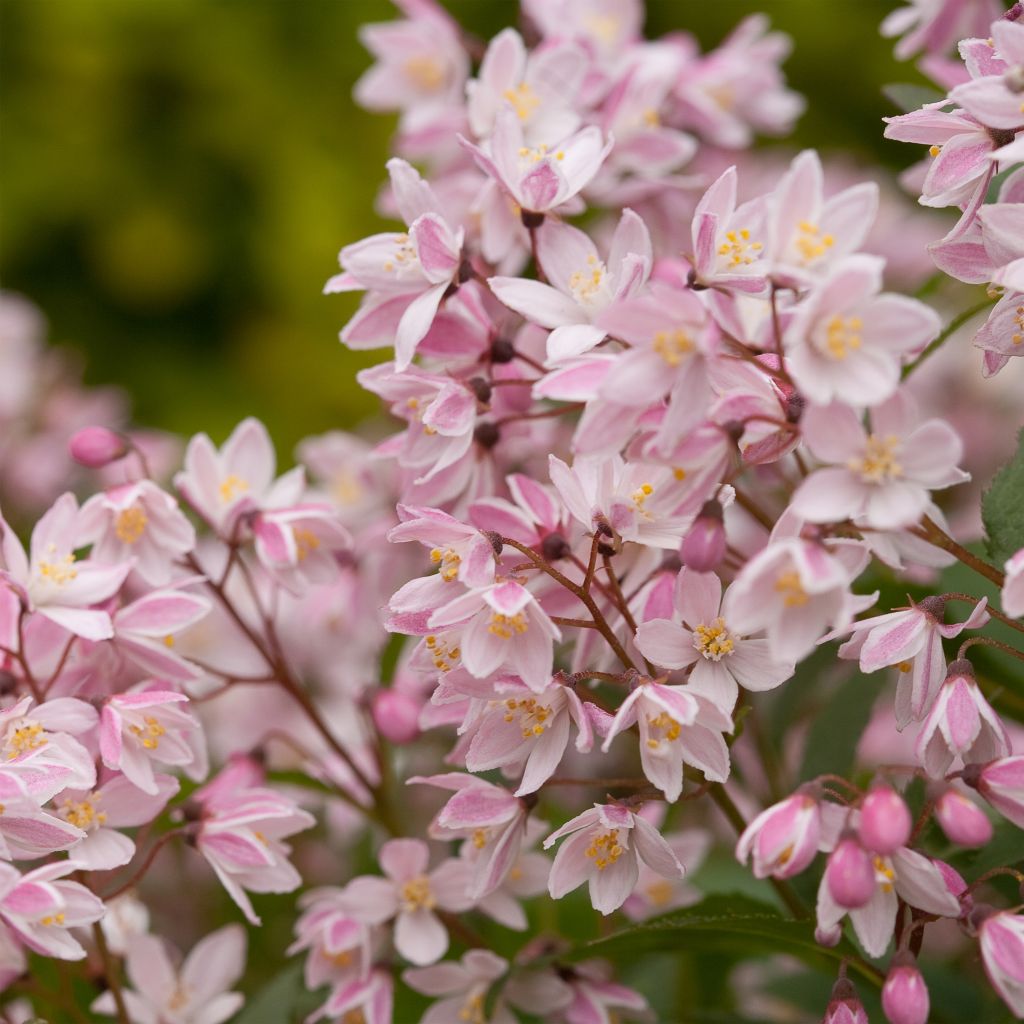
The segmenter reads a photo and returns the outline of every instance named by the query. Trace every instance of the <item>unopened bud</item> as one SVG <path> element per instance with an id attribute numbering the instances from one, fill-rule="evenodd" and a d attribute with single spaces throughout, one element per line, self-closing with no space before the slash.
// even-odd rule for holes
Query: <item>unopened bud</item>
<path id="1" fill-rule="evenodd" d="M 882 990 L 882 1006 L 887 1019 L 892 1024 L 927 1024 L 930 1003 L 928 989 L 912 955 L 906 952 L 897 954 L 894 958 Z"/>
<path id="2" fill-rule="evenodd" d="M 683 541 L 680 550 L 680 558 L 684 565 L 695 572 L 702 573 L 714 571 L 720 564 L 725 555 L 727 539 L 723 521 L 722 506 L 718 501 L 707 501 Z"/>
<path id="3" fill-rule="evenodd" d="M 89 468 L 98 469 L 122 458 L 130 451 L 131 446 L 129 440 L 123 435 L 102 426 L 91 426 L 80 429 L 71 437 L 69 444 L 70 452 L 73 459 L 80 464 Z"/>
<path id="4" fill-rule="evenodd" d="M 847 978 L 841 977 L 834 985 L 822 1024 L 868 1024 L 868 1017 L 853 985 Z"/>
<path id="5" fill-rule="evenodd" d="M 965 795 L 953 788 L 948 788 L 936 801 L 934 809 L 935 818 L 949 840 L 961 846 L 971 848 L 985 846 L 993 837 L 993 825 L 985 813 Z"/>
<path id="6" fill-rule="evenodd" d="M 873 787 L 863 801 L 859 829 L 860 840 L 865 849 L 880 854 L 890 854 L 906 844 L 911 834 L 913 824 L 909 810 L 904 800 L 889 786 L 880 784 Z"/>
<path id="7" fill-rule="evenodd" d="M 841 908 L 854 909 L 866 905 L 875 891 L 875 873 L 871 858 L 855 837 L 849 836 L 840 841 L 829 857 L 825 872 L 825 881 L 834 900 Z"/>
<path id="8" fill-rule="evenodd" d="M 420 708 L 415 699 L 405 692 L 393 689 L 385 689 L 375 694 L 372 701 L 371 710 L 374 723 L 378 731 L 385 739 L 394 744 L 403 745 L 411 742 L 418 737 Z"/>

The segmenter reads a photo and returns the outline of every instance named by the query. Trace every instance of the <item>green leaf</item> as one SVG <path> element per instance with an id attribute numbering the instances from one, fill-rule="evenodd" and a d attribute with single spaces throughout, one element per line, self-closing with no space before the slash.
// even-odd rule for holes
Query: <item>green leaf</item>
<path id="1" fill-rule="evenodd" d="M 854 764 L 856 746 L 869 720 L 872 708 L 885 682 L 882 672 L 868 677 L 855 672 L 836 689 L 814 718 L 808 735 L 800 777 L 806 780 L 825 773 L 847 775 Z"/>
<path id="2" fill-rule="evenodd" d="M 1024 483 L 1024 429 L 1018 436 L 1018 445 L 1015 455 L 996 475 L 982 499 L 982 516 L 986 534 L 987 547 L 991 559 L 1000 566 L 1024 546 Z"/>
<path id="3" fill-rule="evenodd" d="M 696 905 L 657 917 L 604 938 L 581 944 L 555 958 L 560 962 L 577 962 L 597 957 L 630 962 L 642 954 L 663 951 L 684 951 L 733 953 L 741 955 L 787 953 L 814 967 L 834 971 L 836 963 L 847 958 L 851 969 L 878 983 L 878 975 L 859 958 L 853 946 L 845 938 L 834 948 L 824 948 L 814 941 L 814 921 L 786 919 L 772 905 L 735 893 L 709 896 Z"/>
<path id="4" fill-rule="evenodd" d="M 272 1021 L 276 1024 L 298 1024 L 323 1001 L 325 995 L 310 992 L 305 988 L 301 964 L 293 964 L 278 974 L 249 999 L 240 1014 L 232 1020 L 232 1024 L 267 1024 Z"/>
<path id="5" fill-rule="evenodd" d="M 944 98 L 944 94 L 928 87 L 909 83 L 892 83 L 883 86 L 881 91 L 885 97 L 904 113 L 914 111 L 927 104 L 935 102 Z"/>

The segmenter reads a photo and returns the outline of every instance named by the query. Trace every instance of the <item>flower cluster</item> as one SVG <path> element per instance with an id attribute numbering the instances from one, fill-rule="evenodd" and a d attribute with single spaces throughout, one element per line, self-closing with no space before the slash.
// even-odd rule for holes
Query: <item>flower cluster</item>
<path id="1" fill-rule="evenodd" d="M 1008 851 L 1024 822 L 1018 659 L 1024 609 L 1024 538 L 1016 521 L 985 508 L 998 565 L 955 539 L 949 522 L 969 511 L 965 443 L 915 369 L 953 330 L 925 300 L 887 290 L 886 257 L 870 241 L 880 193 L 871 181 L 834 186 L 816 151 L 802 151 L 771 181 L 740 153 L 758 133 L 785 134 L 802 107 L 778 69 L 789 43 L 755 16 L 708 54 L 682 33 L 647 41 L 638 0 L 522 0 L 529 33 L 507 29 L 483 46 L 430 0 L 402 0 L 403 19 L 363 29 L 374 63 L 355 88 L 364 106 L 400 113 L 381 209 L 405 226 L 343 247 L 328 294 L 363 293 L 340 337 L 351 348 L 393 350 L 358 381 L 383 399 L 399 429 L 375 445 L 336 431 L 301 443 L 295 468 L 280 474 L 267 430 L 249 418 L 221 445 L 196 434 L 176 474 L 153 465 L 137 439 L 96 425 L 77 432 L 68 449 L 79 463 L 106 474 L 85 501 L 61 494 L 26 538 L 0 519 L 0 984 L 42 1006 L 48 997 L 24 979 L 29 956 L 85 962 L 78 987 L 100 979 L 90 1010 L 128 1023 L 220 1024 L 239 1009 L 246 937 L 237 923 L 209 932 L 182 962 L 161 936 L 172 914 L 201 934 L 211 923 L 198 906 L 162 903 L 171 887 L 221 888 L 252 927 L 279 914 L 268 894 L 300 893 L 292 945 L 317 1006 L 309 1021 L 514 1024 L 523 1014 L 562 1024 L 651 1016 L 659 994 L 614 980 L 614 943 L 585 944 L 619 913 L 645 938 L 731 918 L 698 868 L 715 846 L 733 852 L 764 892 L 752 921 L 841 964 L 826 1021 L 867 1020 L 847 972 L 877 982 L 891 1024 L 925 1024 L 930 994 L 916 960 L 932 933 L 965 964 L 980 959 L 994 992 L 1024 1018 L 1024 914 L 1006 879 L 1024 880 Z M 944 271 L 1005 291 L 979 338 L 991 373 L 1008 361 L 1024 330 L 1022 197 L 1023 10 L 950 2 L 916 4 L 885 22 L 907 55 L 925 47 L 951 88 L 947 99 L 890 121 L 888 135 L 935 144 L 922 199 L 963 209 L 960 223 L 932 252 Z M 963 73 L 940 54 L 977 17 L 992 37 L 962 41 Z M 827 706 L 855 694 L 852 726 Z M 754 999 L 764 977 L 732 982 Z"/>

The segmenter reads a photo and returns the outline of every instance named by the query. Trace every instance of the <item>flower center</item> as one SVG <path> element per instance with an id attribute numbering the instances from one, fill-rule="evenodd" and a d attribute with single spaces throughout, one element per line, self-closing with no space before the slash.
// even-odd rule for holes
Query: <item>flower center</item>
<path id="1" fill-rule="evenodd" d="M 48 741 L 41 724 L 37 722 L 27 721 L 22 725 L 18 726 L 9 732 L 6 740 L 5 753 L 7 759 L 12 760 L 24 753 L 44 746 Z"/>
<path id="2" fill-rule="evenodd" d="M 720 661 L 724 656 L 731 655 L 734 651 L 735 645 L 733 637 L 727 628 L 722 617 L 717 617 L 711 625 L 699 624 L 694 631 L 693 645 L 707 660 Z"/>
<path id="3" fill-rule="evenodd" d="M 48 914 L 40 918 L 38 923 L 44 927 L 59 926 L 63 926 L 65 922 L 65 915 L 62 911 L 55 914 Z"/>
<path id="4" fill-rule="evenodd" d="M 785 607 L 799 607 L 805 605 L 810 598 L 803 587 L 799 575 L 796 571 L 790 570 L 780 575 L 776 580 L 774 587 L 775 591 L 782 594 Z"/>
<path id="5" fill-rule="evenodd" d="M 403 65 L 403 70 L 412 83 L 428 91 L 435 91 L 441 87 L 445 79 L 445 74 L 442 64 L 434 57 L 423 55 L 417 55 L 406 60 Z"/>
<path id="6" fill-rule="evenodd" d="M 859 475 L 865 483 L 879 484 L 902 476 L 902 467 L 897 459 L 900 438 L 890 435 L 884 438 L 873 434 L 868 437 L 863 455 L 849 461 L 848 468 Z"/>
<path id="7" fill-rule="evenodd" d="M 723 257 L 728 257 L 728 266 L 733 267 L 751 264 L 758 258 L 763 247 L 762 243 L 750 240 L 751 236 L 749 229 L 743 228 L 737 231 L 733 230 L 727 231 L 725 235 L 726 241 L 719 246 L 718 254 Z"/>
<path id="8" fill-rule="evenodd" d="M 1016 346 L 1021 345 L 1024 340 L 1024 305 L 1016 307 L 1013 319 L 1013 323 L 1016 329 L 1011 336 L 1012 343 Z"/>
<path id="9" fill-rule="evenodd" d="M 663 711 L 656 716 L 647 715 L 648 733 L 647 746 L 653 750 L 658 749 L 663 741 L 672 742 L 679 738 L 681 731 L 681 724 L 666 712 Z"/>
<path id="10" fill-rule="evenodd" d="M 643 483 L 632 493 L 631 498 L 638 513 L 650 520 L 652 514 L 644 508 L 645 503 L 648 497 L 653 493 L 654 489 L 650 483 Z"/>
<path id="11" fill-rule="evenodd" d="M 173 1011 L 179 1010 L 185 1007 L 190 1000 L 191 993 L 190 988 L 179 981 L 167 1002 L 167 1008 Z"/>
<path id="12" fill-rule="evenodd" d="M 430 554 L 431 562 L 438 565 L 438 572 L 444 582 L 453 582 L 457 577 L 461 560 L 460 555 L 451 547 L 444 550 L 437 548 L 433 549 Z"/>
<path id="13" fill-rule="evenodd" d="M 148 750 L 156 750 L 159 745 L 159 738 L 166 733 L 166 729 L 152 716 L 143 716 L 144 726 L 130 725 L 128 730 L 139 739 L 143 747 Z"/>
<path id="14" fill-rule="evenodd" d="M 587 857 L 594 860 L 596 866 L 600 872 L 617 861 L 624 851 L 623 847 L 618 842 L 618 829 L 613 829 L 593 837 L 590 845 L 585 852 Z"/>
<path id="15" fill-rule="evenodd" d="M 538 703 L 533 697 L 520 700 L 510 698 L 505 701 L 506 712 L 503 719 L 510 724 L 518 718 L 522 731 L 522 738 L 527 739 L 542 735 L 545 730 L 550 724 L 551 712 L 549 707 Z"/>
<path id="16" fill-rule="evenodd" d="M 573 272 L 569 280 L 569 286 L 573 297 L 579 304 L 587 307 L 592 306 L 606 297 L 607 287 L 606 278 L 607 272 L 602 262 L 597 259 L 593 254 L 587 257 L 587 270 Z"/>
<path id="17" fill-rule="evenodd" d="M 148 521 L 146 513 L 136 505 L 119 512 L 115 522 L 115 534 L 120 541 L 129 545 L 137 543 L 142 536 Z"/>
<path id="18" fill-rule="evenodd" d="M 297 558 L 299 562 L 303 561 L 314 551 L 320 547 L 320 540 L 311 530 L 301 527 L 294 528 L 293 534 L 297 547 Z"/>
<path id="19" fill-rule="evenodd" d="M 74 553 L 68 553 L 61 558 L 52 560 L 40 560 L 38 564 L 39 573 L 42 578 L 58 586 L 62 586 L 76 578 L 78 571 L 73 566 L 76 559 Z M 56 545 L 51 543 L 47 549 L 48 554 L 52 559 L 56 552 Z"/>
<path id="20" fill-rule="evenodd" d="M 659 879 L 649 884 L 646 888 L 646 894 L 649 901 L 653 906 L 658 907 L 667 905 L 671 900 L 674 894 L 674 887 L 672 883 L 665 879 Z"/>
<path id="21" fill-rule="evenodd" d="M 432 910 L 436 905 L 436 900 L 431 890 L 429 879 L 424 875 L 420 875 L 403 884 L 401 892 L 403 903 L 403 909 L 410 912 L 421 909 Z"/>
<path id="22" fill-rule="evenodd" d="M 880 885 L 883 891 L 887 893 L 893 891 L 895 876 L 895 872 L 886 860 L 879 856 L 873 857 L 873 864 L 876 874 L 876 880 Z"/>
<path id="23" fill-rule="evenodd" d="M 524 634 L 528 628 L 528 623 L 525 613 L 519 612 L 510 616 L 495 612 L 491 616 L 488 631 L 492 634 L 504 640 L 510 639 L 516 634 Z"/>
<path id="24" fill-rule="evenodd" d="M 837 315 L 831 318 L 826 324 L 824 346 L 827 354 L 835 360 L 840 361 L 845 359 L 851 350 L 857 350 L 861 348 L 862 342 L 860 331 L 863 325 L 859 317 L 844 318 Z"/>
<path id="25" fill-rule="evenodd" d="M 222 502 L 226 504 L 232 501 L 237 497 L 249 489 L 248 482 L 235 474 L 230 474 L 219 484 L 219 493 Z"/>
<path id="26" fill-rule="evenodd" d="M 511 104 L 520 120 L 526 122 L 542 102 L 532 89 L 529 84 L 524 81 L 514 88 L 507 89 L 503 93 L 503 98 Z"/>
<path id="27" fill-rule="evenodd" d="M 480 993 L 470 993 L 467 996 L 459 1012 L 459 1020 L 467 1023 L 465 1024 L 486 1024 L 486 1019 L 484 1011 L 484 996 Z"/>
<path id="28" fill-rule="evenodd" d="M 673 367 L 680 365 L 684 358 L 694 350 L 694 344 L 691 338 L 680 329 L 656 331 L 653 341 L 653 349 L 664 361 L 668 366 Z"/>
<path id="29" fill-rule="evenodd" d="M 402 271 L 418 264 L 418 256 L 415 248 L 408 234 L 397 235 L 395 246 L 390 258 L 383 263 L 383 269 L 387 272 L 393 272 L 397 268 Z"/>
<path id="30" fill-rule="evenodd" d="M 834 237 L 829 234 L 822 235 L 820 227 L 805 220 L 798 223 L 797 234 L 794 243 L 801 256 L 801 261 L 805 266 L 810 264 L 828 252 L 834 246 Z"/>
<path id="31" fill-rule="evenodd" d="M 439 671 L 446 672 L 450 671 L 454 662 L 458 661 L 461 652 L 458 646 L 449 647 L 446 641 L 430 634 L 424 640 L 435 666 Z"/>
<path id="32" fill-rule="evenodd" d="M 96 804 L 100 802 L 102 794 L 92 793 L 87 799 L 80 801 L 75 801 L 68 798 L 64 799 L 60 814 L 69 823 L 85 831 L 90 831 L 93 826 L 101 826 L 106 822 L 107 814 L 96 810 Z"/>

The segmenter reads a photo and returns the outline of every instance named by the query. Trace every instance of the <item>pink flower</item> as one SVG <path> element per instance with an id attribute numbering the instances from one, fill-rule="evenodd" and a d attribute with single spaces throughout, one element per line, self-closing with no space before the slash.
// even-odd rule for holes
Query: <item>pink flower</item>
<path id="1" fill-rule="evenodd" d="M 1024 829 L 1024 756 L 1018 755 L 1005 757 L 993 761 L 979 770 L 972 766 L 975 771 L 970 774 L 965 772 L 965 781 L 970 785 L 974 785 L 982 796 L 1005 817 L 1019 827 Z"/>
<path id="2" fill-rule="evenodd" d="M 721 733 L 732 731 L 732 719 L 716 705 L 689 692 L 689 687 L 663 685 L 657 682 L 641 681 L 621 704 L 608 730 L 602 749 L 606 752 L 616 736 L 634 724 L 638 725 L 641 763 L 646 777 L 664 793 L 666 800 L 673 802 L 679 798 L 683 785 L 683 764 L 687 763 L 699 768 L 710 781 L 723 782 L 728 778 L 730 766 L 728 748 Z"/>
<path id="3" fill-rule="evenodd" d="M 185 695 L 167 690 L 151 689 L 111 696 L 104 704 L 101 715 L 99 743 L 102 760 L 107 767 L 119 770 L 138 788 L 154 796 L 159 792 L 153 768 L 154 763 L 183 767 L 190 778 L 199 781 L 205 777 L 208 767 L 205 743 L 199 723 L 188 709 L 176 706 L 189 703 Z"/>
<path id="4" fill-rule="evenodd" d="M 541 607 L 532 593 L 519 583 L 507 580 L 487 587 L 471 590 L 455 598 L 434 611 L 427 623 L 431 629 L 460 626 L 462 631 L 461 655 L 463 667 L 477 678 L 483 678 L 503 667 L 520 676 L 529 688 L 539 692 L 546 688 L 551 679 L 553 663 L 553 644 L 562 634 Z"/>
<path id="5" fill-rule="evenodd" d="M 1024 549 L 1021 549 L 1007 561 L 1004 567 L 1006 575 L 1001 594 L 1003 610 L 1006 614 L 1015 617 L 1024 616 Z"/>
<path id="6" fill-rule="evenodd" d="M 96 728 L 98 717 L 94 706 L 75 698 L 55 698 L 36 705 L 33 698 L 25 697 L 0 712 L 0 772 L 17 778 L 24 783 L 27 790 L 39 803 L 45 802 L 66 786 L 89 787 L 96 782 L 96 772 L 92 756 L 77 736 L 90 734 Z"/>
<path id="7" fill-rule="evenodd" d="M 304 967 L 304 978 L 307 988 L 314 990 L 327 983 L 335 987 L 356 977 L 365 977 L 368 972 L 372 945 L 370 928 L 352 918 L 345 907 L 343 890 L 335 887 L 325 887 L 312 890 L 298 898 L 303 911 L 295 925 L 296 939 L 286 952 L 289 957 L 303 951 L 308 951 Z"/>
<path id="8" fill-rule="evenodd" d="M 459 963 L 446 962 L 424 967 L 409 968 L 402 972 L 402 979 L 409 987 L 422 994 L 437 999 L 420 1019 L 420 1024 L 449 1024 L 453 1021 L 483 1021 L 485 1000 L 491 985 L 508 971 L 508 961 L 485 949 L 472 949 L 464 953 Z M 515 1019 L 499 1008 L 499 1013 L 487 1018 L 494 1024 L 505 1024 Z"/>
<path id="9" fill-rule="evenodd" d="M 808 409 L 801 423 L 806 443 L 816 458 L 834 465 L 811 474 L 795 492 L 791 507 L 801 516 L 812 522 L 830 522 L 851 519 L 878 530 L 893 530 L 916 525 L 931 501 L 930 492 L 970 480 L 969 475 L 956 467 L 964 451 L 959 437 L 947 421 L 934 419 L 912 428 L 912 410 L 902 393 L 871 410 L 871 434 L 861 424 L 861 417 L 848 406 L 839 403 Z"/>
<path id="10" fill-rule="evenodd" d="M 666 879 L 642 862 L 639 867 L 639 877 L 634 891 L 623 905 L 622 910 L 632 921 L 641 921 L 674 909 L 690 906 L 699 902 L 704 894 L 694 885 L 682 879 Z M 712 838 L 706 829 L 689 829 L 665 835 L 665 839 L 680 863 L 686 865 L 689 872 L 698 869 L 705 860 L 710 849 Z"/>
<path id="11" fill-rule="evenodd" d="M 369 924 L 378 924 L 395 917 L 394 943 L 398 952 L 413 964 L 426 965 L 441 959 L 448 947 L 448 932 L 434 910 L 457 912 L 465 911 L 473 902 L 467 895 L 467 865 L 457 860 L 448 860 L 428 874 L 429 849 L 426 843 L 417 839 L 391 839 L 380 848 L 378 860 L 386 878 L 362 876 L 351 881 L 344 890 L 343 903 L 348 912 L 357 920 Z"/>
<path id="12" fill-rule="evenodd" d="M 986 73 L 972 75 L 972 80 L 957 86 L 950 91 L 949 100 L 966 110 L 988 128 L 1015 131 L 1021 127 L 1022 117 L 1019 83 L 1020 67 L 1024 65 L 1024 25 L 1005 19 L 1000 19 L 991 24 L 991 38 L 996 52 L 988 58 L 990 63 L 982 70 Z"/>
<path id="13" fill-rule="evenodd" d="M 108 612 L 89 607 L 105 601 L 117 592 L 131 569 L 131 563 L 109 566 L 90 560 L 78 561 L 74 552 L 80 543 L 81 513 L 74 495 L 66 492 L 37 523 L 32 532 L 29 555 L 24 549 L 10 526 L 0 517 L 0 579 L 12 587 L 27 606 L 70 632 L 90 640 L 108 639 L 113 633 Z"/>
<path id="14" fill-rule="evenodd" d="M 281 840 L 315 825 L 314 817 L 277 792 L 263 788 L 243 788 L 224 792 L 210 791 L 203 804 L 203 814 L 195 841 L 197 850 L 205 857 L 230 896 L 253 925 L 261 923 L 245 891 L 281 893 L 292 892 L 302 884 L 301 876 L 288 859 L 290 848 Z"/>
<path id="15" fill-rule="evenodd" d="M 760 691 L 775 688 L 792 674 L 793 666 L 774 662 L 770 656 L 768 640 L 744 637 L 730 629 L 727 615 L 729 597 L 723 603 L 721 581 L 714 573 L 701 574 L 685 569 L 678 574 L 674 591 L 674 612 L 671 619 L 657 618 L 640 623 L 636 636 L 637 647 L 652 663 L 673 670 L 693 666 L 689 676 L 687 691 L 707 698 L 727 714 L 731 714 L 741 685 L 746 689 Z"/>
<path id="16" fill-rule="evenodd" d="M 954 760 L 959 757 L 964 765 L 988 762 L 1011 754 L 1009 737 L 998 716 L 983 697 L 976 683 L 970 661 L 958 660 L 949 665 L 949 673 L 922 728 L 917 741 L 916 752 L 918 759 L 930 776 L 940 778 L 948 772 Z"/>
<path id="17" fill-rule="evenodd" d="M 254 418 L 248 418 L 238 425 L 221 448 L 217 450 L 206 434 L 194 435 L 186 449 L 184 470 L 175 476 L 175 486 L 194 510 L 223 537 L 231 537 L 243 516 L 258 509 L 284 507 L 295 503 L 301 494 L 304 478 L 300 466 L 274 481 L 276 459 L 272 443 L 264 425 Z"/>
<path id="18" fill-rule="evenodd" d="M 763 811 L 749 823 L 740 837 L 736 849 L 736 857 L 743 864 L 753 855 L 752 871 L 757 878 L 773 877 L 787 878 L 800 873 L 809 865 L 818 852 L 821 833 L 821 815 L 818 801 L 808 793 L 798 792 Z"/>
<path id="19" fill-rule="evenodd" d="M 79 528 L 80 541 L 93 543 L 91 557 L 104 564 L 116 564 L 133 561 L 133 567 L 146 582 L 155 586 L 165 585 L 171 579 L 173 563 L 195 547 L 195 530 L 182 513 L 176 500 L 148 479 L 112 488 L 89 499 L 82 507 Z"/>
<path id="20" fill-rule="evenodd" d="M 588 880 L 591 901 L 595 909 L 607 915 L 622 905 L 632 892 L 637 882 L 641 860 L 663 877 L 670 879 L 682 876 L 684 869 L 661 834 L 647 821 L 623 806 L 614 804 L 596 804 L 592 808 L 575 817 L 549 836 L 544 843 L 545 850 L 564 837 L 569 837 L 560 847 L 553 863 L 549 881 L 549 893 L 556 900 Z"/>
<path id="21" fill-rule="evenodd" d="M 61 794 L 58 813 L 62 819 L 85 834 L 74 848 L 72 858 L 86 870 L 105 871 L 129 863 L 135 851 L 135 842 L 116 829 L 142 826 L 154 820 L 180 788 L 176 779 L 165 775 L 155 776 L 157 792 L 150 795 L 132 785 L 124 775 L 116 775 L 94 791 L 67 789 Z"/>
<path id="22" fill-rule="evenodd" d="M 532 148 L 526 144 L 523 124 L 513 104 L 507 103 L 497 111 L 491 136 L 486 147 L 476 146 L 460 136 L 459 141 L 473 157 L 479 167 L 491 178 L 526 212 L 542 215 L 561 206 L 571 200 L 595 177 L 613 144 L 603 139 L 600 129 L 594 126 L 585 127 L 550 147 L 543 143 Z"/>
<path id="23" fill-rule="evenodd" d="M 0 816 L 0 857 L 7 860 L 34 859 L 72 848 L 84 838 L 84 831 L 44 810 L 29 793 L 24 783 L 15 774 L 0 774 L 0 807 L 4 808 Z"/>
<path id="24" fill-rule="evenodd" d="M 437 568 L 439 579 L 447 584 L 457 580 L 469 587 L 484 587 L 494 582 L 495 570 L 495 552 L 490 540 L 477 527 L 468 525 L 439 509 L 415 507 L 400 504 L 396 507 L 400 522 L 388 532 L 388 540 L 394 542 L 417 541 L 429 547 L 431 561 Z"/>
<path id="25" fill-rule="evenodd" d="M 1024 916 L 1008 911 L 1003 911 L 987 917 L 978 929 L 979 944 L 983 963 L 990 982 L 1013 1013 L 1018 1017 L 1024 1016 Z"/>
<path id="26" fill-rule="evenodd" d="M 975 335 L 974 345 L 985 352 L 983 370 L 985 376 L 992 376 L 1005 366 L 1011 357 L 1024 356 L 1024 290 L 1012 289 L 1006 292 L 993 309 L 984 325 Z"/>
<path id="27" fill-rule="evenodd" d="M 184 681 L 193 680 L 201 674 L 200 670 L 174 650 L 177 635 L 189 629 L 208 615 L 212 606 L 206 598 L 180 590 L 154 590 L 118 610 L 113 617 L 115 648 L 130 661 L 152 675 L 167 680 Z"/>
<path id="28" fill-rule="evenodd" d="M 963 623 L 944 624 L 944 602 L 933 597 L 907 608 L 860 620 L 847 628 L 854 635 L 839 649 L 840 656 L 846 658 L 859 657 L 861 671 L 870 673 L 891 665 L 899 666 L 900 672 L 895 703 L 897 724 L 901 730 L 912 720 L 921 720 L 932 706 L 937 688 L 945 676 L 946 666 L 941 640 L 955 638 L 965 629 L 976 629 L 988 622 L 987 599 L 982 598 Z M 843 630 L 829 635 L 826 640 L 835 638 Z"/>
<path id="29" fill-rule="evenodd" d="M 245 999 L 240 993 L 227 991 L 241 976 L 245 968 L 246 935 L 240 925 L 228 925 L 208 935 L 196 944 L 180 966 L 170 955 L 164 941 L 152 935 L 138 935 L 126 952 L 126 971 L 132 987 L 123 990 L 123 997 L 131 1019 L 141 1022 L 166 1021 L 170 1024 L 223 1024 L 241 1008 Z M 108 991 L 94 1001 L 90 1009 L 94 1012 L 116 1017 L 117 1009 L 113 994 Z"/>
<path id="30" fill-rule="evenodd" d="M 797 306 L 784 332 L 788 367 L 800 391 L 810 401 L 822 405 L 835 401 L 858 407 L 878 404 L 894 394 L 899 384 L 901 364 L 921 351 L 941 330 L 938 315 L 922 303 L 900 295 L 880 294 L 883 261 L 867 255 L 851 255 L 836 265 L 830 274 Z M 814 442 L 813 432 L 805 431 L 805 439 Z"/>
<path id="31" fill-rule="evenodd" d="M 252 523 L 257 558 L 278 583 L 293 593 L 300 594 L 314 584 L 331 582 L 339 576 L 338 553 L 352 549 L 352 537 L 341 523 L 335 510 L 328 504 L 303 503 L 280 509 L 256 513 Z"/>
<path id="32" fill-rule="evenodd" d="M 587 234 L 560 221 L 548 220 L 537 231 L 538 259 L 550 284 L 520 278 L 493 277 L 488 280 L 490 288 L 500 301 L 532 322 L 551 330 L 547 343 L 548 363 L 556 365 L 590 350 L 605 337 L 606 330 L 600 323 L 603 313 L 636 293 L 646 281 L 651 269 L 652 251 L 648 230 L 639 216 L 629 209 L 623 212 L 611 241 L 607 262 L 602 261 L 596 247 Z"/>
<path id="33" fill-rule="evenodd" d="M 817 909 L 818 928 L 827 931 L 837 926 L 847 912 L 860 942 L 868 956 L 879 957 L 884 953 L 892 936 L 900 899 L 916 909 L 941 916 L 957 917 L 960 911 L 959 902 L 947 886 L 936 864 L 921 854 L 904 847 L 889 856 L 876 855 L 871 859 L 874 870 L 875 888 L 869 899 L 864 905 L 848 910 L 836 903 L 825 878 L 819 887 Z"/>
<path id="34" fill-rule="evenodd" d="M 1001 12 L 1001 5 L 995 0 L 931 0 L 910 0 L 907 6 L 898 8 L 887 15 L 881 26 L 881 33 L 887 37 L 902 36 L 894 47 L 897 59 L 906 60 L 922 50 L 929 54 L 941 54 L 960 38 L 984 33 Z"/>
<path id="35" fill-rule="evenodd" d="M 310 1023 L 328 1016 L 332 1021 L 343 1020 L 351 1014 L 358 1014 L 357 1020 L 361 1020 L 367 1024 L 393 1024 L 394 979 L 391 970 L 375 968 L 364 977 L 359 977 L 336 986 L 332 991 L 327 1001 L 307 1019 Z"/>
<path id="36" fill-rule="evenodd" d="M 104 914 L 104 904 L 84 886 L 76 882 L 59 880 L 79 866 L 72 860 L 48 864 L 22 875 L 10 865 L 0 862 L 0 918 L 28 948 L 41 955 L 63 960 L 77 960 L 85 957 L 86 953 L 70 930 L 98 921 Z"/>

